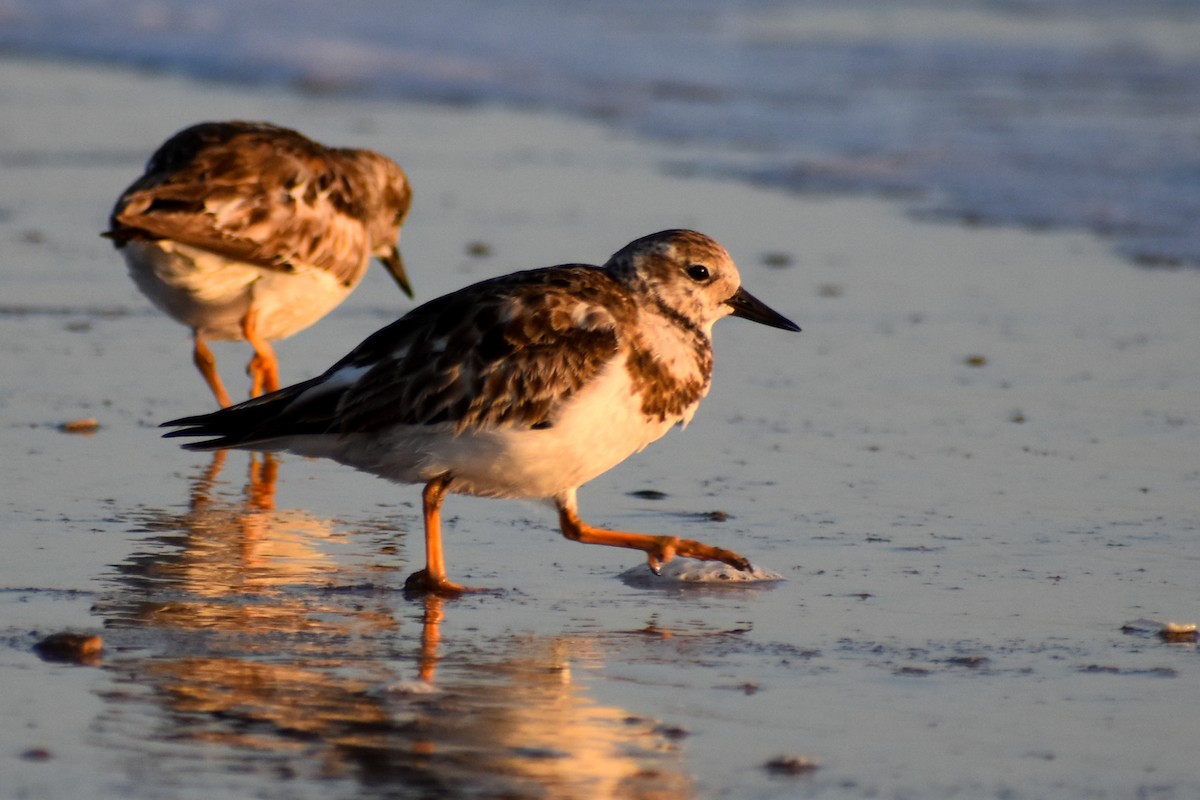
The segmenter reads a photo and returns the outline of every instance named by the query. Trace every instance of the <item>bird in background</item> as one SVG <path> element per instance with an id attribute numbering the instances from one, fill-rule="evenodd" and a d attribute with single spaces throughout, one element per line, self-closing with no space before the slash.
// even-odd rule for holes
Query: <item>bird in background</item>
<path id="1" fill-rule="evenodd" d="M 316 322 L 342 302 L 363 278 L 373 256 L 380 260 L 407 296 L 413 295 L 398 248 L 399 232 L 410 207 L 412 191 L 404 171 L 389 158 L 369 150 L 326 147 L 293 130 L 261 122 L 205 122 L 176 133 L 151 156 L 144 174 L 122 193 L 111 213 L 109 230 L 104 234 L 124 256 L 134 282 L 155 306 L 192 330 L 194 362 L 222 408 L 231 404 L 206 340 L 246 340 L 255 351 L 248 365 L 252 397 L 280 387 L 278 363 L 270 342 L 286 338 Z"/>
<path id="2" fill-rule="evenodd" d="M 602 267 L 574 264 L 524 271 L 484 281 L 428 302 L 372 335 L 322 375 L 224 410 L 163 423 L 176 429 L 165 436 L 208 437 L 184 447 L 197 450 L 232 448 L 325 457 L 395 482 L 423 484 L 426 566 L 407 580 L 407 590 L 451 596 L 467 589 L 446 576 L 439 512 L 448 492 L 499 498 L 548 498 L 556 508 L 562 533 L 571 541 L 643 550 L 653 570 L 675 556 L 721 562 L 746 571 L 751 563 L 738 553 L 690 539 L 598 528 L 580 519 L 576 489 L 690 419 L 709 389 L 713 362 L 712 325 L 729 314 L 792 332 L 800 328 L 744 290 L 734 261 L 718 242 L 693 230 L 667 230 L 641 238 L 620 249 Z"/>

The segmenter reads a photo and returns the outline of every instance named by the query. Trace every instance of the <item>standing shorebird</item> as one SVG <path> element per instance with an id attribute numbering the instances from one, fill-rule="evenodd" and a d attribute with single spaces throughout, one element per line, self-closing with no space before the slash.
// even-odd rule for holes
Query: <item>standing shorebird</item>
<path id="1" fill-rule="evenodd" d="M 199 450 L 234 448 L 323 456 L 396 482 L 422 484 L 427 566 L 409 578 L 406 588 L 447 595 L 465 590 L 446 577 L 440 531 L 440 507 L 447 492 L 503 498 L 546 498 L 557 506 L 562 534 L 574 541 L 642 550 L 654 570 L 674 556 L 720 561 L 745 571 L 750 562 L 739 554 L 693 540 L 596 528 L 580 520 L 576 489 L 691 418 L 711 385 L 713 323 L 730 314 L 793 332 L 800 329 L 741 288 L 737 268 L 723 246 L 694 230 L 669 230 L 638 239 L 618 251 L 604 266 L 566 265 L 520 272 L 478 283 L 422 305 L 370 337 L 321 376 L 218 412 L 164 423 L 180 429 L 165 435 L 216 437 L 184 446 Z"/>
<path id="2" fill-rule="evenodd" d="M 256 352 L 248 365 L 252 397 L 279 388 L 278 365 L 270 341 L 286 338 L 316 322 L 343 301 L 361 280 L 373 256 L 380 259 L 404 292 L 413 296 L 398 249 L 399 230 L 410 207 L 411 189 L 404 172 L 392 160 L 372 151 L 325 147 L 292 130 L 268 124 L 235 121 L 201 123 L 175 134 L 151 157 L 144 174 L 122 193 L 111 214 L 110 230 L 103 234 L 123 253 L 136 286 L 161 310 L 193 330 L 195 363 L 221 407 L 231 404 L 205 339 L 247 340 Z"/>

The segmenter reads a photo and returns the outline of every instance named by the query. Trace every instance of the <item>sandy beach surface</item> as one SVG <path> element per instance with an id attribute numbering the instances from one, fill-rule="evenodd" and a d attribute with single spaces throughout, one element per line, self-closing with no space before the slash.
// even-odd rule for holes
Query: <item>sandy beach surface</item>
<path id="1" fill-rule="evenodd" d="M 1200 274 L 1133 267 L 1089 235 L 916 223 L 884 200 L 794 195 L 665 171 L 681 152 L 702 161 L 700 145 L 647 143 L 581 122 L 484 106 L 425 106 L 209 84 L 90 65 L 14 59 L 0 61 L 0 538 L 0 798 L 794 798 L 1193 798 L 1200 795 L 1197 643 L 1160 638 L 1161 623 L 1200 621 Z M 159 438 L 158 422 L 211 408 L 211 399 L 190 362 L 188 333 L 140 297 L 102 231 L 111 204 L 165 137 L 194 121 L 231 118 L 270 119 L 329 143 L 378 149 L 406 167 L 416 196 L 401 243 L 419 301 L 512 269 L 578 261 L 598 263 L 632 238 L 668 227 L 696 227 L 723 242 L 740 264 L 746 287 L 805 328 L 798 336 L 730 319 L 717 325 L 715 386 L 694 421 L 581 490 L 584 517 L 610 527 L 679 533 L 736 549 L 786 581 L 734 585 L 647 581 L 636 554 L 564 541 L 547 507 L 453 497 L 445 507 L 450 576 L 503 591 L 444 603 L 405 600 L 400 587 L 423 555 L 418 493 L 321 461 L 193 454 Z M 320 324 L 278 345 L 285 383 L 310 377 L 411 305 L 376 267 L 356 293 Z M 33 650 L 42 636 L 67 631 L 102 637 L 103 651 L 79 664 L 44 659 Z M 215 347 L 230 392 L 245 394 L 245 346 Z M 63 424 L 91 417 L 95 431 L 68 433 Z"/>

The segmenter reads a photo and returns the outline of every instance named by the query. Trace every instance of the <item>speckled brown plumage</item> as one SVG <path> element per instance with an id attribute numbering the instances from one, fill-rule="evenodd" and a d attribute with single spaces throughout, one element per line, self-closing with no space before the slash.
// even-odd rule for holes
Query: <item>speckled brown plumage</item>
<path id="1" fill-rule="evenodd" d="M 695 342 L 695 357 L 698 369 L 698 376 L 687 378 L 678 377 L 657 359 L 643 341 L 636 337 L 631 344 L 626 364 L 641 403 L 641 410 L 648 417 L 664 421 L 671 418 L 677 418 L 707 394 L 712 370 L 712 351 L 706 340 Z"/>
<path id="2" fill-rule="evenodd" d="M 637 313 L 632 298 L 601 269 L 583 266 L 568 266 L 520 273 L 488 281 L 424 305 L 368 340 L 344 362 L 351 366 L 370 365 L 370 370 L 348 391 L 339 408 L 340 432 L 367 432 L 397 424 L 451 423 L 458 429 L 504 425 L 531 427 L 553 425 L 555 411 L 625 346 L 621 332 Z"/>
<path id="3" fill-rule="evenodd" d="M 372 151 L 325 147 L 295 131 L 265 123 L 233 121 L 197 124 L 171 137 L 150 159 L 145 174 L 124 191 L 112 211 L 108 235 L 119 246 L 133 239 L 168 239 L 266 269 L 293 271 L 301 264 L 327 270 L 346 286 L 357 281 L 372 252 L 396 241 L 396 233 L 408 213 L 412 192 L 402 171 L 390 160 Z"/>

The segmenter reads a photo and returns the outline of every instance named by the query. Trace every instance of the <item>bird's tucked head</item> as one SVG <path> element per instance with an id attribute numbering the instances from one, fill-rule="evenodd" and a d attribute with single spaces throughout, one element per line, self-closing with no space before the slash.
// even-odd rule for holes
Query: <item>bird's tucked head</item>
<path id="1" fill-rule="evenodd" d="M 399 286 L 409 297 L 413 296 L 398 246 L 400 230 L 408 214 L 412 198 L 412 191 L 405 172 L 391 159 L 369 150 L 353 151 L 357 164 L 362 173 L 362 186 L 367 214 L 367 227 L 372 255 L 383 263 Z"/>

